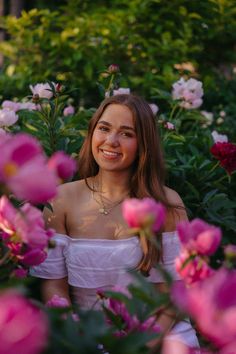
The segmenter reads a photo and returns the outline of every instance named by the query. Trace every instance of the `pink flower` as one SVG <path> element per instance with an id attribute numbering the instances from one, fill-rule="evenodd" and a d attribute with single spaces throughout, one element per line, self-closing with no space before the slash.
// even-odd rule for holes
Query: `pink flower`
<path id="1" fill-rule="evenodd" d="M 52 98 L 53 94 L 50 85 L 47 83 L 39 83 L 34 86 L 31 85 L 29 86 L 31 91 L 32 91 L 33 95 L 38 95 L 40 99 L 41 98 L 45 98 L 49 99 Z M 56 86 L 55 83 L 51 83 L 55 86 L 54 87 Z"/>
<path id="2" fill-rule="evenodd" d="M 62 151 L 57 151 L 59 152 L 54 153 L 52 157 L 48 160 L 48 166 L 51 170 L 55 171 L 59 178 L 65 180 L 71 177 L 72 177 L 76 170 L 76 162 Z"/>
<path id="3" fill-rule="evenodd" d="M 155 232 L 159 230 L 165 219 L 165 214 L 166 214 L 164 206 L 160 203 L 157 203 L 154 199 L 148 198 L 140 199 L 130 198 L 132 199 L 125 200 L 122 204 L 122 210 L 123 216 L 125 220 L 131 228 L 140 228 L 151 227 L 152 231 Z"/>
<path id="4" fill-rule="evenodd" d="M 52 307 L 50 308 L 58 307 L 56 308 L 60 307 L 58 308 L 70 307 L 69 302 L 66 298 L 58 296 L 56 293 L 46 304 L 47 307 Z"/>
<path id="5" fill-rule="evenodd" d="M 156 115 L 159 110 L 159 108 L 156 104 L 152 103 L 149 104 L 149 105 L 154 115 Z"/>
<path id="6" fill-rule="evenodd" d="M 21 295 L 10 290 L 0 293 L 0 354 L 41 354 L 46 345 L 48 338 L 48 323 L 46 315 L 38 308 Z"/>
<path id="7" fill-rule="evenodd" d="M 197 283 L 194 286 L 187 288 L 182 284 L 174 284 L 172 291 L 172 298 L 177 305 L 183 310 L 190 314 L 197 324 L 197 326 L 202 333 L 220 349 L 226 348 L 236 341 L 236 295 L 236 270 L 229 271 L 223 268 L 215 272 L 215 273 L 212 277 Z"/>
<path id="8" fill-rule="evenodd" d="M 47 161 L 40 145 L 36 139 L 26 134 L 21 133 L 13 136 L 10 135 L 2 136 L 0 140 L 1 153 L 0 164 L 0 181 L 4 182 L 13 192 L 17 198 L 22 199 L 29 200 L 33 203 L 42 203 L 47 201 L 56 195 L 57 178 L 54 172 L 49 170 L 46 164 Z"/>
<path id="9" fill-rule="evenodd" d="M 63 115 L 66 116 L 73 115 L 75 113 L 75 109 L 72 105 L 68 105 L 70 106 L 65 107 L 63 111 Z"/>
<path id="10" fill-rule="evenodd" d="M 214 130 L 211 134 L 215 143 L 222 142 L 220 143 L 224 142 L 228 142 L 228 138 L 227 135 L 220 134 L 216 131 Z"/>
<path id="11" fill-rule="evenodd" d="M 178 224 L 177 227 L 179 238 L 184 248 L 191 252 L 192 251 L 197 253 L 201 255 L 212 255 L 216 250 L 219 246 L 222 237 L 220 228 L 210 225 L 199 219 L 195 219 L 191 222 L 183 221 Z"/>
<path id="12" fill-rule="evenodd" d="M 169 130 L 174 130 L 175 128 L 174 124 L 170 122 L 165 122 L 164 125 L 165 128 Z"/>
<path id="13" fill-rule="evenodd" d="M 16 123 L 18 119 L 18 115 L 13 111 L 8 109 L 0 109 L 0 127 L 6 126 L 10 126 Z"/>
<path id="14" fill-rule="evenodd" d="M 118 88 L 120 89 L 113 90 L 113 95 L 126 94 L 130 94 L 130 88 Z"/>
<path id="15" fill-rule="evenodd" d="M 4 242 L 14 256 L 23 264 L 27 266 L 32 265 L 37 265 L 41 263 L 45 260 L 46 256 L 45 250 L 48 245 L 49 239 L 53 236 L 54 232 L 52 229 L 45 230 L 45 226 L 41 211 L 29 204 L 26 204 L 18 210 L 14 208 L 5 195 L 0 200 L 0 227 L 4 232 L 3 242 Z"/>
<path id="16" fill-rule="evenodd" d="M 26 277 L 28 273 L 28 270 L 26 269 L 20 268 L 18 268 L 13 271 L 13 276 L 19 279 L 27 278 Z"/>
<path id="17" fill-rule="evenodd" d="M 19 103 L 19 107 L 18 110 L 27 110 L 31 111 L 34 110 L 38 110 L 37 104 L 36 106 L 34 103 L 30 102 L 21 102 L 23 103 Z"/>
<path id="18" fill-rule="evenodd" d="M 199 81 L 195 79 L 191 78 L 189 80 L 185 81 L 183 77 L 180 80 L 173 84 L 173 87 L 172 96 L 174 100 L 179 100 L 180 102 L 180 106 L 186 109 L 194 109 L 199 107 L 202 103 L 203 90 L 202 87 L 202 82 Z"/>
<path id="19" fill-rule="evenodd" d="M 17 112 L 19 109 L 19 104 L 20 106 L 19 102 L 16 102 L 8 100 L 4 100 L 2 103 L 2 108 L 5 109 L 11 110 L 15 112 Z"/>
<path id="20" fill-rule="evenodd" d="M 198 256 L 193 257 L 186 251 L 182 251 L 179 257 L 176 258 L 175 263 L 176 270 L 180 275 L 186 284 L 192 284 L 209 277 L 214 274 L 214 270 L 207 264 L 205 260 Z"/>

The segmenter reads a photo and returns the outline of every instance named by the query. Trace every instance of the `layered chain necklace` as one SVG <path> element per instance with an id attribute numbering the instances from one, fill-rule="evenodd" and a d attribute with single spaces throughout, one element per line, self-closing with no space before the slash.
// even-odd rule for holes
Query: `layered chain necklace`
<path id="1" fill-rule="evenodd" d="M 112 210 L 117 206 L 123 202 L 126 197 L 128 197 L 129 193 L 128 193 L 120 199 L 117 201 L 113 202 L 111 201 L 107 198 L 104 198 L 108 201 L 105 203 L 105 202 L 101 192 L 97 191 L 96 192 L 99 198 L 99 199 L 96 198 L 94 188 L 94 182 L 93 184 L 93 190 L 92 195 L 93 193 L 93 198 L 97 203 L 99 206 L 99 210 L 98 208 L 99 213 L 106 216 L 109 215 Z M 98 189 L 99 191 L 99 188 Z"/>

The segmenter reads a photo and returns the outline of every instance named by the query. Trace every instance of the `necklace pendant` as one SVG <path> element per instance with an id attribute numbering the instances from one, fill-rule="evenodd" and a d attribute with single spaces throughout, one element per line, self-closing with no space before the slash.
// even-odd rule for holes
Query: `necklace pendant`
<path id="1" fill-rule="evenodd" d="M 99 208 L 99 212 L 104 215 L 108 215 L 108 211 L 104 208 Z"/>

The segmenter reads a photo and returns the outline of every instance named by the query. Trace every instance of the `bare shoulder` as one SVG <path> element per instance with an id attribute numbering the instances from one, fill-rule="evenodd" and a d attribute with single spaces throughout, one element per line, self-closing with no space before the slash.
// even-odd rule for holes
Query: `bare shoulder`
<path id="1" fill-rule="evenodd" d="M 165 186 L 164 188 L 166 196 L 170 204 L 182 207 L 184 207 L 184 204 L 179 194 L 174 190 L 170 188 Z"/>
<path id="2" fill-rule="evenodd" d="M 179 194 L 174 190 L 164 186 L 166 195 L 168 202 L 174 207 L 168 211 L 166 222 L 165 225 L 165 231 L 172 231 L 176 230 L 176 227 L 179 221 L 188 220 L 186 209 L 182 200 Z"/>
<path id="3" fill-rule="evenodd" d="M 85 183 L 82 179 L 81 181 L 76 181 L 63 184 L 57 187 L 57 194 L 54 199 L 50 201 L 51 208 L 45 207 L 43 213 L 44 217 L 47 227 L 51 227 L 55 229 L 58 233 L 66 233 L 66 216 L 68 209 L 73 202 L 85 187 L 84 188 Z"/>

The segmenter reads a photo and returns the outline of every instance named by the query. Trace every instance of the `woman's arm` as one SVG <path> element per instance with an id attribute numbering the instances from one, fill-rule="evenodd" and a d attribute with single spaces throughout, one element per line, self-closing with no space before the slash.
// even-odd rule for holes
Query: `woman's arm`
<path id="1" fill-rule="evenodd" d="M 61 185 L 58 189 L 58 194 L 57 198 L 50 203 L 53 211 L 46 207 L 44 208 L 43 213 L 44 218 L 45 222 L 47 228 L 53 228 L 58 233 L 63 234 L 67 234 L 65 221 L 66 219 L 66 215 L 67 195 L 65 185 Z M 53 295 L 57 295 L 65 298 L 71 303 L 69 292 L 68 278 L 65 277 L 60 279 L 43 279 L 41 282 L 41 289 L 43 301 L 46 302 L 51 299 Z"/>

